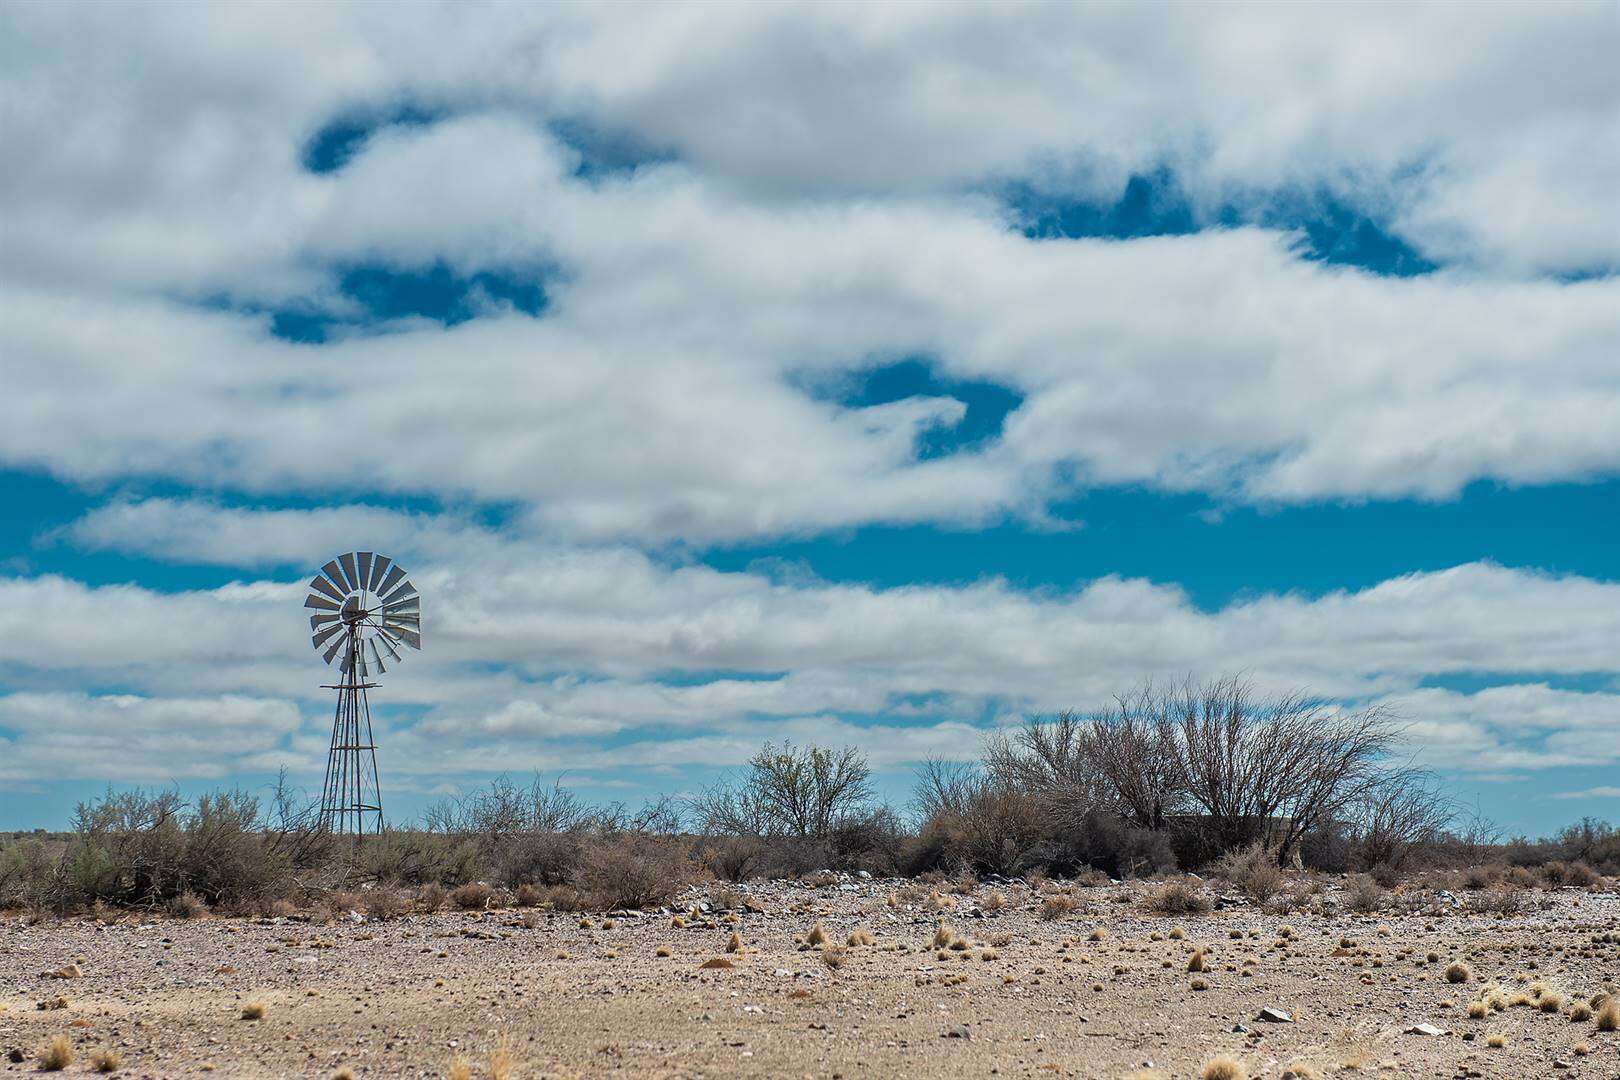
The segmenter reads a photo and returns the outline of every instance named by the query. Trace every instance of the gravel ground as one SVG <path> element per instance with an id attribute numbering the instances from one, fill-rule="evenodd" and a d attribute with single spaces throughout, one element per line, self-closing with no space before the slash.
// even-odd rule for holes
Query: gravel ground
<path id="1" fill-rule="evenodd" d="M 1193 918 L 1146 915 L 1143 883 L 1070 889 L 1079 906 L 1055 921 L 1040 918 L 1041 896 L 1020 883 L 981 885 L 973 896 L 947 894 L 946 925 L 970 947 L 939 953 L 931 946 L 940 912 L 902 882 L 845 880 L 825 888 L 773 882 L 745 890 L 753 911 L 699 913 L 682 927 L 670 912 L 586 916 L 519 910 L 417 914 L 382 923 L 294 918 L 35 922 L 13 914 L 0 925 L 0 1044 L 12 1073 L 39 1070 L 38 1048 L 63 1033 L 77 1049 L 69 1073 L 86 1073 L 97 1050 L 115 1049 L 125 1076 L 167 1077 L 212 1072 L 229 1076 L 448 1076 L 457 1057 L 486 1077 L 503 1048 L 514 1076 L 1194 1076 L 1212 1056 L 1230 1054 L 1253 1076 L 1279 1077 L 1296 1061 L 1336 1076 L 1620 1078 L 1620 1037 L 1563 1014 L 1521 1005 L 1472 1021 L 1464 1008 L 1494 981 L 1510 996 L 1538 980 L 1580 999 L 1620 983 L 1620 894 L 1565 891 L 1538 895 L 1531 913 L 1508 917 L 1459 914 L 1266 914 L 1243 904 Z M 800 942 L 817 922 L 839 944 L 857 927 L 869 930 L 876 944 L 846 947 L 836 971 Z M 1466 984 L 1447 983 L 1443 969 L 1458 958 L 1473 970 Z M 1207 971 L 1188 973 L 1194 947 L 1206 948 Z M 1259 1019 L 1266 1007 L 1289 1014 L 1285 1023 Z M 734 923 L 745 951 L 725 952 Z M 246 1005 L 263 1005 L 262 1019 L 243 1018 Z"/>

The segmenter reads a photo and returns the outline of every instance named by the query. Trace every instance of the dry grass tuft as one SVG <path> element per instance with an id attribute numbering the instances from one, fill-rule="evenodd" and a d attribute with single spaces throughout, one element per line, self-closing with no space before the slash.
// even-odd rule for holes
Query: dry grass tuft
<path id="1" fill-rule="evenodd" d="M 58 1034 L 44 1047 L 38 1053 L 39 1068 L 43 1071 L 61 1071 L 71 1065 L 75 1057 L 73 1045 L 66 1034 Z"/>
<path id="2" fill-rule="evenodd" d="M 1445 969 L 1444 976 L 1447 983 L 1459 984 L 1468 982 L 1472 978 L 1472 973 L 1468 966 L 1460 961 L 1454 961 Z"/>
<path id="3" fill-rule="evenodd" d="M 655 956 L 665 958 L 672 956 L 672 948 L 666 945 L 661 945 L 655 948 Z"/>
<path id="4" fill-rule="evenodd" d="M 471 1065 L 463 1058 L 458 1057 L 452 1061 L 447 1074 L 448 1080 L 472 1080 L 473 1074 Z"/>
<path id="5" fill-rule="evenodd" d="M 90 1063 L 93 1070 L 99 1073 L 112 1073 L 118 1071 L 122 1064 L 120 1055 L 114 1050 L 110 1048 L 103 1048 L 93 1055 Z"/>
<path id="6" fill-rule="evenodd" d="M 1100 942 L 1106 939 L 1107 935 L 1106 929 L 1099 927 L 1092 930 L 1088 935 L 1088 940 L 1092 942 Z"/>
<path id="7" fill-rule="evenodd" d="M 1170 940 L 1184 940 L 1187 935 L 1185 930 L 1181 927 L 1177 926 L 1170 931 L 1168 935 Z"/>
<path id="8" fill-rule="evenodd" d="M 1610 997 L 1599 1009 L 1596 1015 L 1596 1026 L 1598 1031 L 1611 1033 L 1620 1029 L 1620 1002 Z"/>
<path id="9" fill-rule="evenodd" d="M 1281 1076 L 1281 1080 L 1324 1080 L 1326 1074 L 1316 1066 L 1302 1062 L 1291 1062 L 1284 1070 Z"/>
<path id="10" fill-rule="evenodd" d="M 807 935 L 806 940 L 809 945 L 814 946 L 821 946 L 827 943 L 828 937 L 821 923 L 818 920 L 812 927 Z"/>
<path id="11" fill-rule="evenodd" d="M 515 1062 L 509 1048 L 504 1041 L 491 1052 L 488 1068 L 490 1080 L 511 1080 L 514 1074 Z"/>
<path id="12" fill-rule="evenodd" d="M 261 1020 L 266 1016 L 267 1008 L 263 1003 L 254 1002 L 243 1005 L 240 1015 L 243 1020 Z"/>
<path id="13" fill-rule="evenodd" d="M 1486 1018 L 1489 1013 L 1489 1008 L 1483 1000 L 1476 1000 L 1470 1002 L 1467 1007 L 1467 1015 L 1472 1019 L 1480 1020 Z"/>
<path id="14" fill-rule="evenodd" d="M 450 898 L 457 908 L 465 911 L 482 910 L 490 906 L 495 891 L 488 885 L 481 882 L 474 882 L 460 886 L 450 894 Z"/>
<path id="15" fill-rule="evenodd" d="M 733 931 L 726 945 L 726 950 L 728 953 L 741 954 L 745 952 L 745 946 L 737 931 Z"/>
<path id="16" fill-rule="evenodd" d="M 1561 1010 L 1565 1002 L 1563 994 L 1556 990 L 1549 989 L 1540 996 L 1536 1003 L 1540 1011 L 1544 1013 L 1557 1013 Z"/>
<path id="17" fill-rule="evenodd" d="M 1593 1011 L 1590 1006 L 1583 1002 L 1577 1001 L 1571 1008 L 1568 1015 L 1571 1022 L 1585 1022 L 1591 1019 L 1593 1015 Z"/>
<path id="18" fill-rule="evenodd" d="M 1506 1040 L 1505 1036 L 1499 1033 L 1493 1033 L 1487 1037 L 1486 1043 L 1488 1047 L 1496 1049 L 1503 1048 L 1506 1044 Z"/>
<path id="19" fill-rule="evenodd" d="M 1059 919 L 1073 912 L 1077 905 L 1073 897 L 1063 893 L 1053 893 L 1048 895 L 1043 899 L 1040 910 L 1040 916 L 1043 920 L 1052 921 Z"/>
<path id="20" fill-rule="evenodd" d="M 1187 971 L 1194 973 L 1203 972 L 1207 970 L 1206 954 L 1204 947 L 1198 947 L 1193 952 L 1188 962 Z"/>
<path id="21" fill-rule="evenodd" d="M 1201 1080 L 1247 1080 L 1247 1071 L 1236 1059 L 1224 1055 L 1212 1059 L 1205 1064 L 1200 1074 Z"/>
<path id="22" fill-rule="evenodd" d="M 849 934 L 846 944 L 851 947 L 860 946 L 872 946 L 876 944 L 876 939 L 865 927 L 858 927 Z"/>
<path id="23" fill-rule="evenodd" d="M 1190 879 L 1177 879 L 1165 883 L 1157 888 L 1148 898 L 1148 909 L 1159 914 L 1208 914 L 1213 908 L 1213 900 L 1199 883 Z"/>
<path id="24" fill-rule="evenodd" d="M 933 939 L 933 947 L 937 949 L 947 948 L 955 938 L 954 934 L 942 919 L 937 924 Z"/>
<path id="25" fill-rule="evenodd" d="M 846 948 L 834 945 L 829 945 L 821 950 L 821 960 L 826 967 L 835 971 L 843 967 L 848 958 Z"/>

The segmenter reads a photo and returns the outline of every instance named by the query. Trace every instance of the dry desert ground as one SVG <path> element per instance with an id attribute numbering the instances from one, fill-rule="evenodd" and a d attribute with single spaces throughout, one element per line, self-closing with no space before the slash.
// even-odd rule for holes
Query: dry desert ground
<path id="1" fill-rule="evenodd" d="M 1195 1077 L 1220 1054 L 1241 1066 L 1232 1076 L 1501 1077 L 1620 1078 L 1620 1038 L 1587 1014 L 1592 997 L 1620 984 L 1620 894 L 1571 890 L 1533 893 L 1524 912 L 1476 915 L 1451 898 L 1404 910 L 1354 915 L 1335 902 L 1331 884 L 1310 911 L 1271 915 L 1244 903 L 1189 917 L 1151 914 L 1148 882 L 1067 888 L 1074 910 L 1043 918 L 1043 893 L 1020 882 L 982 884 L 966 895 L 893 881 L 843 879 L 834 884 L 759 883 L 740 890 L 747 906 L 703 911 L 715 888 L 690 889 L 673 911 L 585 915 L 512 908 L 415 914 L 375 923 L 359 915 L 176 919 L 128 915 L 52 920 L 9 914 L 0 928 L 0 1066 L 17 1075 L 43 1069 L 42 1049 L 65 1036 L 73 1076 L 113 1062 L 122 1076 L 487 1077 L 491 1076 L 832 1077 L 890 1076 Z"/>

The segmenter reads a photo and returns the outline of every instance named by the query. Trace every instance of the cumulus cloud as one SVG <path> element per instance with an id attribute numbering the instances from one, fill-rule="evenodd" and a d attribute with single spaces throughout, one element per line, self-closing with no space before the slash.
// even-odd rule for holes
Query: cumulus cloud
<path id="1" fill-rule="evenodd" d="M 805 194 L 953 191 L 1003 178 L 1035 177 L 1081 195 L 1114 191 L 1128 173 L 1173 166 L 1206 205 L 1281 188 L 1337 191 L 1385 214 L 1426 250 L 1490 265 L 1564 272 L 1615 267 L 1620 223 L 1611 193 L 1620 183 L 1620 85 L 1612 66 L 1620 34 L 1606 4 L 1335 6 L 1293 10 L 1243 3 L 1116 7 L 1062 4 L 848 5 L 803 2 L 752 6 L 614 5 L 608 7 L 415 5 L 406 16 L 365 4 L 333 4 L 293 21 L 272 7 L 217 6 L 204 15 L 167 5 L 32 5 L 11 14 L 4 68 L 8 135 L 17 167 L 7 170 L 7 197 L 29 207 L 14 223 L 18 243 L 41 268 L 131 281 L 153 273 L 142 260 L 162 246 L 161 272 L 175 285 L 198 285 L 223 272 L 259 271 L 278 289 L 297 291 L 308 278 L 287 247 L 288 225 L 320 198 L 321 182 L 300 170 L 303 142 L 335 116 L 386 116 L 403 102 L 449 113 L 505 108 L 687 161 L 730 186 L 789 200 Z"/>
<path id="2" fill-rule="evenodd" d="M 573 547 L 532 539 L 490 537 L 468 557 L 431 556 L 430 518 L 400 515 L 396 527 L 415 530 L 425 562 L 410 568 L 423 596 L 428 648 L 388 675 L 379 702 L 395 771 L 439 775 L 460 770 L 587 768 L 693 759 L 725 765 L 766 736 L 806 738 L 835 730 L 866 747 L 868 729 L 887 762 L 914 751 L 971 756 L 983 731 L 1035 712 L 1095 706 L 1140 678 L 1204 677 L 1242 667 L 1267 689 L 1304 687 L 1340 700 L 1387 702 L 1411 722 L 1410 739 L 1432 763 L 1464 769 L 1538 768 L 1594 758 L 1617 724 L 1616 695 L 1549 688 L 1546 677 L 1613 677 L 1620 630 L 1620 585 L 1476 563 L 1313 596 L 1267 593 L 1203 612 L 1173 585 L 1109 576 L 1063 591 L 1025 591 L 994 578 L 964 585 L 876 587 L 731 572 L 656 558 L 629 547 Z M 322 669 L 297 614 L 302 586 L 264 581 L 175 594 L 42 577 L 0 579 L 0 676 L 23 690 L 42 693 L 62 683 L 197 699 L 233 694 L 290 702 L 318 732 L 327 703 Z M 209 533 L 210 514 L 230 529 L 251 528 L 251 511 L 166 502 L 164 511 Z M 1464 694 L 1424 686 L 1431 679 L 1485 672 L 1510 685 Z M 284 753 L 311 768 L 320 750 L 316 739 Z M 121 508 L 134 521 L 149 520 L 138 502 Z M 271 510 L 266 535 L 288 523 Z"/>
<path id="3" fill-rule="evenodd" d="M 947 205 L 808 205 L 786 212 L 742 204 L 678 167 L 605 187 L 558 177 L 537 203 L 457 194 L 464 141 L 541 146 L 544 134 L 482 118 L 403 137 L 386 176 L 433 177 L 434 201 L 404 200 L 399 213 L 441 223 L 430 247 L 480 267 L 486 231 L 567 268 L 546 317 L 491 316 L 448 329 L 431 324 L 314 348 L 270 339 L 260 319 L 154 300 L 6 289 L 8 394 L 0 410 L 0 458 L 86 480 L 143 474 L 248 490 L 385 491 L 519 502 L 544 526 L 580 536 L 693 541 L 788 534 L 876 522 L 974 523 L 1008 514 L 1039 516 L 1048 500 L 1080 486 L 1136 483 L 1258 501 L 1451 495 L 1478 478 L 1530 483 L 1604 476 L 1620 469 L 1620 392 L 1610 360 L 1620 345 L 1616 281 L 1571 284 L 1488 282 L 1448 275 L 1398 282 L 1299 260 L 1282 236 L 1250 229 L 1130 243 L 1027 241 L 985 214 Z M 919 434 L 960 421 L 963 403 L 941 395 L 852 408 L 813 392 L 814 382 L 908 355 L 930 355 L 947 375 L 999 383 L 1024 395 L 998 440 L 941 457 L 919 457 Z M 329 244 L 368 249 L 416 240 L 355 221 L 320 231 Z"/>
<path id="4" fill-rule="evenodd" d="M 125 783 L 157 783 L 196 778 L 220 779 L 239 772 L 264 770 L 266 759 L 298 756 L 288 752 L 287 740 L 301 725 L 299 710 L 291 701 L 231 695 L 208 697 L 153 697 L 123 694 L 92 695 L 70 692 L 0 694 L 0 726 L 13 734 L 0 761 L 0 782 L 35 783 L 68 779 L 103 779 Z"/>

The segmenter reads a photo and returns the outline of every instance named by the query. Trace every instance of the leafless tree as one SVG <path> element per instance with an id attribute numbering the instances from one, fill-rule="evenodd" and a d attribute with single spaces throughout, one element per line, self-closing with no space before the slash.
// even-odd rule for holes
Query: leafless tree
<path id="1" fill-rule="evenodd" d="M 1138 827 L 1156 830 L 1163 828 L 1166 815 L 1179 813 L 1185 808 L 1187 780 L 1177 748 L 1177 732 L 1172 713 L 1174 697 L 1157 692 L 1150 681 L 1133 692 L 1118 696 L 1113 707 L 1091 716 L 1089 746 L 1092 765 L 1111 790 L 1112 799 Z"/>
<path id="2" fill-rule="evenodd" d="M 1361 859 L 1369 867 L 1384 865 L 1398 869 L 1415 849 L 1440 837 L 1455 818 L 1455 806 L 1434 781 L 1433 776 L 1425 771 L 1407 768 L 1388 772 L 1359 794 L 1356 803 L 1356 837 Z"/>
<path id="3" fill-rule="evenodd" d="M 1098 810 L 1115 808 L 1115 795 L 1094 761 L 1091 725 L 1077 713 L 1065 711 L 1051 718 L 1031 717 L 1011 739 L 999 734 L 987 740 L 984 757 L 987 772 L 994 781 L 1035 798 L 1058 829 L 1081 829 Z"/>
<path id="4" fill-rule="evenodd" d="M 924 845 L 935 844 L 950 861 L 964 863 L 976 872 L 1012 874 L 1024 871 L 1045 838 L 1047 824 L 1037 799 L 1005 779 L 959 762 L 929 759 L 918 768 L 914 802 L 921 817 L 921 837 Z"/>
<path id="5" fill-rule="evenodd" d="M 863 755 L 851 746 L 836 750 L 813 746 L 798 749 L 786 743 L 779 748 L 768 742 L 750 761 L 746 785 L 776 831 L 794 838 L 822 841 L 837 827 L 868 807 L 872 800 L 871 772 Z"/>
<path id="6" fill-rule="evenodd" d="M 1174 693 L 1170 709 L 1179 730 L 1176 744 L 1188 796 L 1202 812 L 1211 840 L 1223 851 L 1261 840 L 1274 819 L 1282 819 L 1278 861 L 1287 862 L 1302 835 L 1367 796 L 1384 775 L 1380 767 L 1399 731 L 1388 711 L 1378 708 L 1347 713 L 1297 692 L 1261 699 L 1242 678 L 1226 678 L 1196 687 L 1189 685 Z"/>

